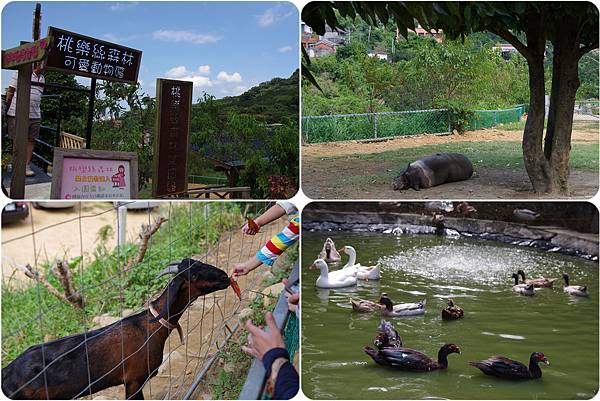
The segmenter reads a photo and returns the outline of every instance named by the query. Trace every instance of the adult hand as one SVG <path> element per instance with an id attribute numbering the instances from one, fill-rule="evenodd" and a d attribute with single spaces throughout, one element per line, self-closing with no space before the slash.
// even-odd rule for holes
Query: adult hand
<path id="1" fill-rule="evenodd" d="M 260 328 L 256 326 L 249 320 L 246 323 L 246 327 L 249 333 L 248 338 L 248 345 L 241 347 L 244 352 L 261 360 L 267 351 L 276 348 L 285 348 L 285 344 L 279 329 L 276 324 L 273 316 L 271 312 L 266 312 L 265 318 L 269 331 L 264 331 Z"/>
<path id="2" fill-rule="evenodd" d="M 285 294 L 288 305 L 288 310 L 291 312 L 297 312 L 300 298 L 300 293 L 296 293 L 290 294 L 287 290 Z M 289 283 L 288 279 L 282 279 L 282 284 L 287 287 Z"/>

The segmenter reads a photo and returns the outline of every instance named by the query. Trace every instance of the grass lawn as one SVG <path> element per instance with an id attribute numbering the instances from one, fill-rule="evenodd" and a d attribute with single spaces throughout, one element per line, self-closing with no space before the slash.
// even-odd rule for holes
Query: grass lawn
<path id="1" fill-rule="evenodd" d="M 454 142 L 445 144 L 440 144 L 390 151 L 374 154 L 357 155 L 356 158 L 367 161 L 390 161 L 400 166 L 405 166 L 409 163 L 426 156 L 436 153 L 446 152 L 453 153 L 462 153 L 472 161 L 475 167 L 481 167 L 503 169 L 512 169 L 523 168 L 522 150 L 520 142 Z M 599 157 L 599 144 L 581 144 L 573 143 L 571 154 L 571 168 L 575 170 L 585 170 L 594 171 L 598 169 Z"/>

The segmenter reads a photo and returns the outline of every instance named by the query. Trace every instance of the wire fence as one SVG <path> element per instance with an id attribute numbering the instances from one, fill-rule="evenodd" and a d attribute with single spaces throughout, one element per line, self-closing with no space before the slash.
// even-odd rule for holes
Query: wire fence
<path id="1" fill-rule="evenodd" d="M 281 228 L 281 220 L 266 226 L 255 236 L 243 236 L 239 229 L 243 222 L 243 216 L 261 214 L 270 204 L 266 202 L 211 203 L 205 202 L 162 202 L 158 208 L 128 212 L 127 217 L 127 234 L 131 240 L 143 223 L 142 233 L 155 226 L 160 218 L 167 219 L 147 241 L 147 249 L 140 263 L 130 263 L 139 256 L 145 237 L 140 234 L 136 244 L 130 241 L 119 247 L 110 235 L 111 227 L 119 234 L 125 221 L 118 219 L 115 207 L 107 203 L 78 203 L 75 211 L 48 217 L 49 212 L 31 211 L 27 229 L 22 225 L 17 229 L 3 230 L 2 293 L 2 363 L 4 367 L 29 347 L 76 333 L 85 333 L 87 340 L 74 346 L 47 364 L 21 388 L 44 376 L 46 390 L 55 383 L 46 383 L 46 371 L 73 352 L 85 352 L 88 358 L 89 331 L 147 310 L 147 305 L 166 287 L 167 279 L 156 280 L 157 274 L 173 261 L 189 258 L 216 266 L 231 275 L 236 264 L 250 257 Z M 227 289 L 202 296 L 186 307 L 179 320 L 183 333 L 184 343 L 180 342 L 177 334 L 169 336 L 160 356 L 163 360 L 141 387 L 147 399 L 181 399 L 192 394 L 216 358 L 220 349 L 230 340 L 240 324 L 239 312 L 256 297 L 255 291 L 265 277 L 260 268 L 237 280 L 243 293 L 241 302 Z M 52 258 L 57 257 L 65 261 L 72 273 L 72 284 L 84 301 L 80 309 L 69 303 L 72 299 L 59 299 L 44 284 L 61 289 Z M 120 385 L 99 391 L 92 390 L 102 379 L 88 374 L 80 392 L 73 398 L 102 396 L 111 399 L 125 399 L 124 386 Z M 105 376 L 118 369 L 125 369 L 127 357 L 123 351 L 127 339 L 121 330 L 120 343 L 113 346 L 123 357 Z M 40 280 L 29 277 L 22 272 L 39 272 Z M 142 348 L 157 334 L 161 327 L 149 334 Z M 88 359 L 88 373 L 91 364 L 100 362 Z M 51 244 L 63 240 L 62 248 Z"/>
<path id="2" fill-rule="evenodd" d="M 302 116 L 302 135 L 305 143 L 321 143 L 348 140 L 363 140 L 425 134 L 447 134 L 453 131 L 453 122 L 455 118 L 451 110 L 445 109 L 424 110 L 391 112 L 313 116 Z M 467 129 L 472 130 L 487 128 L 501 124 L 520 121 L 525 111 L 525 105 L 520 105 L 513 108 L 501 110 L 474 110 L 469 119 Z"/>

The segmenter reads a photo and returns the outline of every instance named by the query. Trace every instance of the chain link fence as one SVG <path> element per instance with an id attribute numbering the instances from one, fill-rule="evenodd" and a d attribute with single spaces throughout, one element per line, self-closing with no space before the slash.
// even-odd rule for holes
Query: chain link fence
<path id="1" fill-rule="evenodd" d="M 453 128 L 452 124 L 453 118 L 452 111 L 447 109 L 432 109 L 425 110 L 354 114 L 315 116 L 302 116 L 302 135 L 305 143 L 319 143 L 349 140 L 363 140 L 424 134 L 449 134 Z M 525 105 L 520 105 L 513 108 L 501 110 L 474 110 L 468 121 L 467 130 L 473 130 L 487 128 L 501 124 L 520 121 L 525 111 Z"/>
<path id="2" fill-rule="evenodd" d="M 239 229 L 245 217 L 262 214 L 271 204 L 267 202 L 216 203 L 212 202 L 161 202 L 160 206 L 139 211 L 130 211 L 126 218 L 128 229 L 117 235 L 128 237 L 128 241 L 119 246 L 114 235 L 122 232 L 124 221 L 117 217 L 117 210 L 111 203 L 80 203 L 70 212 L 53 213 L 32 208 L 27 220 L 9 230 L 3 229 L 2 248 L 2 363 L 3 367 L 31 346 L 112 324 L 122 318 L 146 312 L 148 303 L 164 289 L 168 280 L 156 278 L 157 274 L 171 262 L 185 258 L 192 258 L 217 266 L 231 276 L 235 265 L 249 258 L 281 228 L 281 220 L 265 226 L 256 236 L 243 236 Z M 169 337 L 160 355 L 161 363 L 143 385 L 144 396 L 151 399 L 180 399 L 189 398 L 235 332 L 241 327 L 240 310 L 248 306 L 256 296 L 264 277 L 264 267 L 238 279 L 243 294 L 241 303 L 229 289 L 201 296 L 192 304 L 187 305 L 179 321 L 183 331 L 183 344 L 175 333 Z M 83 390 L 76 398 L 125 399 L 124 386 L 109 387 L 96 393 L 92 388 L 98 379 L 84 375 Z M 69 281 L 75 292 L 68 295 L 55 268 L 54 256 L 62 259 L 70 272 Z M 72 352 L 85 352 L 77 343 L 54 361 L 68 356 Z M 49 361 L 26 386 L 53 366 Z M 76 294 L 83 300 L 79 308 L 71 302 Z M 121 352 L 121 342 L 125 340 L 123 333 L 114 345 Z M 152 227 L 156 228 L 155 234 L 147 234 Z M 119 207 L 133 206 L 134 202 L 124 204 Z M 102 362 L 89 360 L 88 364 Z M 121 369 L 120 364 L 111 369 Z"/>

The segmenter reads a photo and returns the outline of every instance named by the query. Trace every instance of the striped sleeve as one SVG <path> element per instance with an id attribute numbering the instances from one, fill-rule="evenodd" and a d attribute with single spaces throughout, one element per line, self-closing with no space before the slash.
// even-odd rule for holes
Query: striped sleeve
<path id="1" fill-rule="evenodd" d="M 297 241 L 299 236 L 300 222 L 298 217 L 292 220 L 281 232 L 277 234 L 260 250 L 256 253 L 256 257 L 263 263 L 267 265 L 272 266 L 276 260 L 286 249 Z"/>

